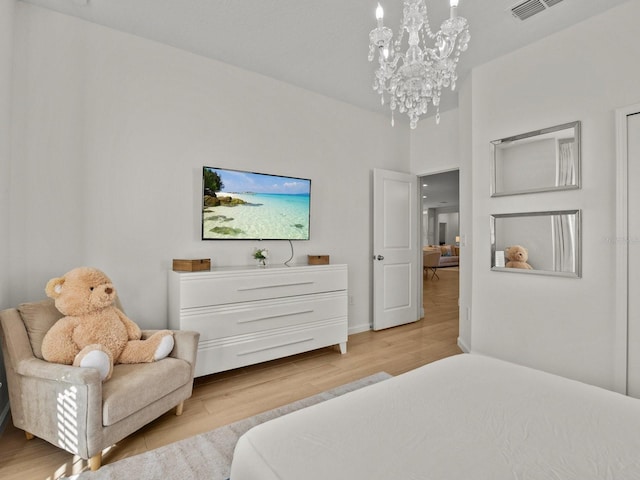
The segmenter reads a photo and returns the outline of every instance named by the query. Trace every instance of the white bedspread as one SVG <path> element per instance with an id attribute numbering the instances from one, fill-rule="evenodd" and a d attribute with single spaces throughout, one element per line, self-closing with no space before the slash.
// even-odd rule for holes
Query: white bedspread
<path id="1" fill-rule="evenodd" d="M 538 371 L 477 355 L 462 354 L 430 364 L 410 372 L 273 420 L 253 428 L 238 440 L 231 469 L 231 480 L 508 480 L 640 480 L 640 401 L 602 389 Z"/>

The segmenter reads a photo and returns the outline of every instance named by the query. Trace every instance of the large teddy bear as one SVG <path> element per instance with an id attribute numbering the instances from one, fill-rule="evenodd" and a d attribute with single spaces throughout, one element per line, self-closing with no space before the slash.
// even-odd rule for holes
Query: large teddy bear
<path id="1" fill-rule="evenodd" d="M 110 279 L 100 270 L 88 267 L 79 267 L 68 272 L 62 277 L 50 279 L 45 289 L 47 295 L 55 300 L 55 307 L 66 316 L 57 321 L 45 335 L 42 345 L 43 358 L 50 362 L 98 369 L 104 382 L 111 377 L 114 363 L 143 363 L 156 361 L 167 356 L 174 347 L 173 333 L 168 330 L 158 331 L 147 339 L 141 341 L 141 329 L 114 305 L 116 297 L 116 291 Z"/>
<path id="2" fill-rule="evenodd" d="M 515 246 L 508 247 L 505 252 L 508 261 L 506 265 L 507 268 L 534 269 L 527 263 L 528 257 L 528 253 L 527 249 L 519 245 L 513 245 Z"/>

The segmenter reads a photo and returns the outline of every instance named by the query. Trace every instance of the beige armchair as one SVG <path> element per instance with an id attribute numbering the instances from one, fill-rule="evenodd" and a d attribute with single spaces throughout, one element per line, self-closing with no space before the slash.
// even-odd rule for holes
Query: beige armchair
<path id="1" fill-rule="evenodd" d="M 111 379 L 103 384 L 97 370 L 50 363 L 42 359 L 41 342 L 46 332 L 61 316 L 51 299 L 39 302 L 23 304 L 16 309 L 8 309 L 0 312 L 0 334 L 7 376 L 11 413 L 14 425 L 25 431 L 28 439 L 36 436 L 89 461 L 90 470 L 99 469 L 102 459 L 102 450 L 114 444 L 174 407 L 178 416 L 182 413 L 183 403 L 192 393 L 194 372 L 199 332 L 174 331 L 175 346 L 169 357 L 153 363 L 116 365 Z M 143 331 L 143 339 L 150 335 L 153 331 Z"/>
<path id="2" fill-rule="evenodd" d="M 439 279 L 439 276 L 437 274 L 437 269 L 440 263 L 441 254 L 440 250 L 423 250 L 423 266 L 424 272 L 428 280 L 429 270 L 433 271 L 432 272 L 432 281 L 434 277 Z"/>

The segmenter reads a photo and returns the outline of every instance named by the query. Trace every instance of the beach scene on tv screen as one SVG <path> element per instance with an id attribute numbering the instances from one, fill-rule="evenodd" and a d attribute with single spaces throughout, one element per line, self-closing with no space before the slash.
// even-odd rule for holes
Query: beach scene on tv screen
<path id="1" fill-rule="evenodd" d="M 305 240 L 309 238 L 310 180 L 257 173 L 205 167 L 203 171 L 203 198 L 202 235 L 203 239 L 296 239 Z"/>

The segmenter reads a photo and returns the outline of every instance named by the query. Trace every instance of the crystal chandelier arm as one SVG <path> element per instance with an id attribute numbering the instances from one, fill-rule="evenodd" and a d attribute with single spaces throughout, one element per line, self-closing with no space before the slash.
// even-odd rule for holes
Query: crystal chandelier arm
<path id="1" fill-rule="evenodd" d="M 390 58 L 385 56 L 381 51 L 379 55 L 379 64 L 380 66 L 378 70 L 383 73 L 385 78 L 391 77 L 395 72 L 400 59 L 404 59 L 402 55 L 395 55 Z"/>
<path id="2" fill-rule="evenodd" d="M 455 45 L 456 37 L 447 36 L 440 33 L 439 34 L 436 41 L 437 53 L 435 49 L 431 49 L 430 51 L 437 60 L 441 60 L 450 56 L 454 49 Z"/>

